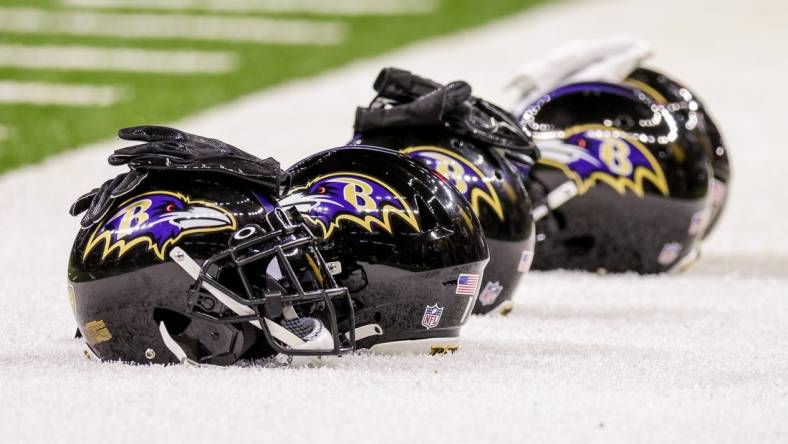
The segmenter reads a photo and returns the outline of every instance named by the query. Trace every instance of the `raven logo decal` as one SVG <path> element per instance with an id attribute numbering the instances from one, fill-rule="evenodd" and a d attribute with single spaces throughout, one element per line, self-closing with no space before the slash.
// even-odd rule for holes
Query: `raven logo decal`
<path id="1" fill-rule="evenodd" d="M 639 197 L 643 197 L 645 193 L 644 186 L 645 182 L 650 182 L 662 195 L 669 196 L 669 189 L 665 175 L 656 158 L 641 142 L 627 134 L 601 125 L 583 125 L 566 130 L 563 139 L 536 141 L 542 156 L 538 162 L 560 170 L 577 185 L 578 194 L 583 194 L 598 182 L 606 183 L 623 196 L 629 190 Z"/>
<path id="2" fill-rule="evenodd" d="M 490 207 L 500 220 L 504 219 L 503 209 L 498 195 L 491 183 L 496 178 L 487 176 L 474 164 L 454 151 L 434 146 L 414 146 L 402 150 L 401 152 L 420 161 L 449 180 L 463 195 L 470 204 L 474 212 L 478 217 L 480 202 L 484 202 Z"/>
<path id="3" fill-rule="evenodd" d="M 105 259 L 115 250 L 120 258 L 137 245 L 143 245 L 161 260 L 165 260 L 167 249 L 188 235 L 229 230 L 235 230 L 237 226 L 236 220 L 230 212 L 215 203 L 201 200 L 193 200 L 188 196 L 167 191 L 152 191 L 137 196 L 122 203 L 119 210 L 92 234 L 83 255 L 84 260 L 98 245 L 103 245 L 101 252 L 101 260 Z"/>
<path id="4" fill-rule="evenodd" d="M 394 189 L 379 179 L 356 172 L 336 172 L 314 178 L 307 185 L 293 188 L 278 204 L 283 207 L 295 207 L 309 222 L 320 227 L 324 239 L 328 239 L 339 228 L 342 222 L 354 223 L 371 232 L 374 224 L 390 234 L 392 233 L 391 218 L 398 217 L 415 231 L 420 231 L 419 224 L 414 213 L 405 199 Z"/>

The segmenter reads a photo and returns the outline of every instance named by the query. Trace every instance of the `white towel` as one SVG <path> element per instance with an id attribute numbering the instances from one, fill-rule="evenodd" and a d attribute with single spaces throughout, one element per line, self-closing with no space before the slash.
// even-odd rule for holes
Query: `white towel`
<path id="1" fill-rule="evenodd" d="M 591 40 L 575 40 L 559 47 L 544 58 L 527 63 L 521 67 L 514 79 L 508 85 L 519 90 L 519 103 L 522 108 L 532 103 L 544 94 L 562 85 L 582 81 L 604 81 L 617 83 L 621 81 L 647 58 L 652 54 L 651 46 L 648 42 L 630 37 L 621 35 Z"/>

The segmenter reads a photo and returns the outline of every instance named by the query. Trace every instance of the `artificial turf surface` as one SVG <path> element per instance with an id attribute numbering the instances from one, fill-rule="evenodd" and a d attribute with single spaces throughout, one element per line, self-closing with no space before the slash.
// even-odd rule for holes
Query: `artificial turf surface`
<path id="1" fill-rule="evenodd" d="M 272 17 L 338 20 L 347 24 L 348 34 L 343 43 L 331 46 L 286 45 L 175 40 L 141 39 L 0 33 L 0 44 L 57 45 L 76 45 L 114 48 L 125 47 L 157 49 L 211 50 L 230 51 L 237 54 L 241 65 L 236 71 L 223 74 L 205 74 L 183 75 L 118 72 L 38 70 L 0 68 L 0 80 L 7 80 L 120 86 L 127 93 L 122 101 L 108 107 L 39 106 L 0 103 L 0 125 L 7 128 L 4 140 L 0 140 L 0 174 L 21 165 L 37 162 L 51 155 L 100 139 L 112 137 L 119 128 L 133 125 L 166 123 L 248 93 L 343 65 L 355 59 L 373 56 L 417 41 L 464 30 L 519 11 L 543 0 L 442 0 L 434 12 L 422 15 L 352 16 L 293 14 L 241 14 L 211 13 L 211 15 Z M 0 6 L 67 10 L 54 0 L 0 0 Z M 121 10 L 104 12 L 142 12 L 166 14 L 160 11 Z M 205 14 L 198 11 L 180 13 Z"/>

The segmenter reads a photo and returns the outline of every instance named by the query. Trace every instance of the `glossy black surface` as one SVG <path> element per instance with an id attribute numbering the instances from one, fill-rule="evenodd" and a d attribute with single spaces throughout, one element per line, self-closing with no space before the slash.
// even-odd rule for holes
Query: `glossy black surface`
<path id="1" fill-rule="evenodd" d="M 728 149 L 723 137 L 707 108 L 693 91 L 677 81 L 660 72 L 645 68 L 638 68 L 628 76 L 627 81 L 649 93 L 651 97 L 668 108 L 674 115 L 679 125 L 688 131 L 688 137 L 694 138 L 698 143 L 706 145 L 710 156 L 714 178 L 716 182 L 712 184 L 711 216 L 708 224 L 704 232 L 704 237 L 708 235 L 716 225 L 726 205 L 731 175 Z"/>
<path id="2" fill-rule="evenodd" d="M 612 272 L 635 271 L 641 273 L 654 273 L 667 270 L 693 249 L 700 235 L 692 232 L 693 219 L 701 216 L 706 209 L 711 171 L 708 147 L 679 125 L 674 115 L 643 91 L 633 87 L 598 83 L 585 83 L 568 86 L 549 94 L 525 111 L 521 122 L 534 136 L 537 145 L 564 141 L 576 128 L 591 127 L 608 138 L 623 134 L 645 147 L 653 159 L 652 172 L 659 170 L 665 175 L 661 190 L 654 181 L 642 180 L 642 187 L 624 187 L 621 193 L 603 181 L 595 181 L 588 189 L 552 211 L 537 223 L 537 245 L 533 268 L 544 270 L 564 268 L 594 271 L 602 269 Z M 565 171 L 543 159 L 533 169 L 525 182 L 536 207 L 545 204 L 546 195 L 571 179 Z M 659 256 L 666 249 L 678 248 L 674 258 Z M 550 157 L 543 148 L 543 156 Z M 637 188 L 643 196 L 633 191 Z"/>
<path id="3" fill-rule="evenodd" d="M 302 161 L 287 170 L 289 185 L 281 202 L 294 202 L 293 195 L 300 194 L 299 202 L 308 202 L 310 192 L 326 192 L 322 186 L 315 190 L 309 189 L 324 177 L 363 177 L 388 186 L 392 192 L 387 196 L 380 196 L 375 206 L 357 214 L 370 216 L 380 221 L 384 220 L 385 202 L 394 202 L 397 208 L 405 208 L 390 195 L 402 198 L 414 215 L 418 229 L 398 217 L 390 217 L 390 232 L 375 222 L 367 228 L 351 220 L 337 218 L 341 213 L 334 214 L 328 219 L 339 221 L 337 227 L 327 236 L 319 225 L 313 224 L 314 231 L 327 237 L 319 248 L 326 262 L 339 262 L 343 271 L 335 276 L 339 284 L 349 288 L 355 305 L 356 324 L 360 326 L 375 323 L 382 327 L 384 334 L 359 341 L 360 348 L 393 341 L 458 336 L 473 297 L 455 294 L 458 276 L 463 273 L 482 274 L 488 257 L 487 249 L 480 224 L 467 203 L 457 191 L 441 177 L 423 166 L 394 151 L 367 147 L 346 147 L 323 152 Z M 421 324 L 426 307 L 436 305 L 444 309 L 438 326 L 427 329 Z M 320 206 L 300 206 L 300 210 L 306 217 L 334 207 L 333 203 L 325 202 Z M 341 201 L 342 191 L 338 190 L 332 198 L 335 203 Z"/>
<path id="4" fill-rule="evenodd" d="M 127 199 L 155 190 L 164 190 L 183 193 L 194 199 L 199 199 L 214 202 L 223 208 L 231 208 L 238 226 L 259 222 L 264 212 L 260 202 L 248 183 L 223 176 L 207 174 L 175 173 L 162 173 L 150 175 Z M 84 261 L 81 257 L 90 237 L 99 226 L 95 225 L 90 228 L 81 230 L 78 234 L 72 250 L 69 265 L 69 279 L 75 282 L 88 281 L 120 274 L 150 266 L 159 265 L 162 261 L 142 247 L 132 249 L 124 255 L 112 254 L 101 260 L 100 249 L 94 249 Z M 217 246 L 226 247 L 232 234 L 230 230 L 216 233 L 204 233 L 199 236 L 185 236 L 177 245 L 188 251 L 195 260 L 204 260 L 213 255 Z M 108 213 L 110 215 L 123 205 L 118 201 Z M 274 202 L 269 194 L 265 193 L 269 201 Z"/>
<path id="5" fill-rule="evenodd" d="M 459 174 L 455 174 L 443 164 L 423 158 L 419 160 L 439 172 L 458 188 L 464 191 L 464 195 L 481 222 L 485 236 L 489 241 L 490 258 L 481 287 L 482 291 L 488 283 L 493 282 L 504 287 L 495 301 L 487 305 L 478 300 L 473 313 L 488 313 L 512 298 L 523 273 L 517 270 L 523 252 L 532 250 L 533 220 L 530 212 L 531 202 L 515 168 L 507 159 L 504 151 L 473 139 L 458 136 L 441 128 L 426 128 L 410 127 L 380 130 L 357 135 L 357 142 L 399 150 L 412 157 L 421 151 L 433 151 L 441 155 L 441 150 L 448 150 L 460 157 L 450 162 L 466 170 Z M 473 193 L 482 192 L 494 198 L 486 200 L 475 198 Z M 478 171 L 469 170 L 466 163 L 472 164 Z M 477 173 L 480 181 L 474 182 L 468 178 L 475 178 Z"/>
<path id="6" fill-rule="evenodd" d="M 235 232 L 249 225 L 268 227 L 269 234 L 276 232 L 265 218 L 274 208 L 272 197 L 252 183 L 226 175 L 166 172 L 150 174 L 127 200 L 115 203 L 100 223 L 78 233 L 70 258 L 68 276 L 74 297 L 74 313 L 81 332 L 89 347 L 100 359 L 142 363 L 174 363 L 178 361 L 165 345 L 159 330 L 159 323 L 164 321 L 169 332 L 190 358 L 198 362 L 222 365 L 231 364 L 242 358 L 258 358 L 273 355 L 272 347 L 261 331 L 247 322 L 227 321 L 237 315 L 195 284 L 195 280 L 167 255 L 177 245 L 200 265 L 229 248 Z M 167 234 L 174 242 L 166 243 L 159 256 L 149 243 L 131 245 L 148 228 L 171 223 L 154 224 L 153 209 L 129 213 L 119 212 L 142 197 L 162 193 L 176 194 L 193 205 L 211 206 L 220 209 L 228 226 L 216 231 L 194 232 L 178 237 Z M 266 268 L 273 257 L 267 256 L 244 265 L 244 275 L 250 285 L 248 297 L 260 297 L 271 292 L 279 292 L 288 297 L 293 292 L 292 283 L 286 276 L 274 284 Z M 117 244 L 100 242 L 91 248 L 91 240 L 114 220 L 123 219 L 115 214 L 126 215 L 135 220 L 135 227 L 123 235 L 128 247 L 111 250 L 104 256 L 103 246 Z M 278 264 L 283 273 L 289 268 L 300 280 L 304 291 L 316 286 L 316 279 L 304 256 L 305 247 L 285 250 L 290 260 Z M 209 271 L 217 283 L 234 292 L 244 294 L 239 278 L 241 269 L 236 261 L 226 260 L 211 266 Z M 332 325 L 324 306 L 312 303 L 307 306 L 292 303 L 298 314 L 322 319 L 326 325 Z M 180 220 L 182 225 L 193 227 L 200 219 L 199 215 L 192 214 Z M 112 338 L 102 341 L 92 329 L 98 323 Z M 276 237 L 259 250 L 282 244 L 282 238 Z M 346 323 L 350 315 L 346 306 L 342 317 Z M 279 323 L 281 311 L 269 317 Z M 119 230 L 110 230 L 113 236 L 119 235 Z M 269 304 L 255 308 L 269 310 Z M 147 218 L 147 228 L 143 223 L 143 217 Z"/>

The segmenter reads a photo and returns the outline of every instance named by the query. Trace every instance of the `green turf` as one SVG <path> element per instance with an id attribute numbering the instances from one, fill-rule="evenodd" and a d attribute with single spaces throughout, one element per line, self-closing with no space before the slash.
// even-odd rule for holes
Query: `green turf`
<path id="1" fill-rule="evenodd" d="M 142 124 L 163 124 L 251 92 L 297 78 L 306 77 L 362 57 L 368 57 L 426 38 L 460 31 L 521 10 L 543 0 L 443 0 L 437 10 L 429 15 L 344 17 L 328 16 L 319 18 L 344 21 L 348 26 L 349 36 L 342 44 L 328 47 L 204 42 L 176 40 L 120 39 L 63 36 L 23 35 L 0 33 L 0 43 L 80 45 L 161 49 L 206 49 L 233 51 L 239 55 L 241 66 L 236 72 L 218 75 L 180 75 L 4 69 L 0 67 L 0 80 L 47 81 L 115 85 L 122 86 L 131 93 L 127 99 L 108 108 L 80 107 L 0 105 L 0 124 L 9 128 L 7 139 L 0 141 L 0 173 L 21 165 L 36 162 L 50 155 L 100 139 L 112 137 L 120 127 Z M 56 0 L 0 0 L 0 6 L 61 8 Z M 309 17 L 305 15 L 278 15 L 288 17 Z"/>

